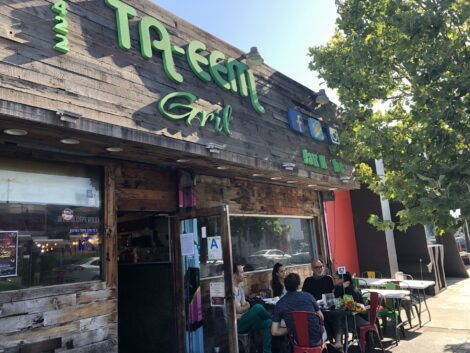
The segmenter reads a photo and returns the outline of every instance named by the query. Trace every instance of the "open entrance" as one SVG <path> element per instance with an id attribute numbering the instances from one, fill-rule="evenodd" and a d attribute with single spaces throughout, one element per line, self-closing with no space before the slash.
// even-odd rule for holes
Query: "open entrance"
<path id="1" fill-rule="evenodd" d="M 171 225 L 169 216 L 146 212 L 118 212 L 117 217 L 118 243 L 118 338 L 120 353 L 135 353 L 176 352 L 176 329 L 174 309 L 174 286 L 171 247 Z"/>

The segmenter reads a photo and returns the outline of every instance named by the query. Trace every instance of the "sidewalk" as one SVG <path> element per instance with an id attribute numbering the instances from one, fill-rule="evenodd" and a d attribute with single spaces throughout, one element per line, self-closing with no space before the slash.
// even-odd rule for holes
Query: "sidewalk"
<path id="1" fill-rule="evenodd" d="M 427 313 L 423 313 L 422 319 L 425 323 L 423 327 L 419 328 L 417 324 L 417 319 L 413 320 L 414 328 L 410 330 L 407 324 L 406 337 L 399 342 L 398 346 L 395 345 L 394 341 L 389 343 L 385 342 L 385 349 L 387 353 L 470 353 L 470 278 L 465 279 L 455 278 L 448 278 L 447 281 L 448 288 L 434 297 L 430 297 L 427 301 L 431 314 L 431 322 L 426 322 L 428 319 Z M 470 274 L 470 267 L 467 268 Z M 376 349 L 374 352 L 381 351 Z"/>

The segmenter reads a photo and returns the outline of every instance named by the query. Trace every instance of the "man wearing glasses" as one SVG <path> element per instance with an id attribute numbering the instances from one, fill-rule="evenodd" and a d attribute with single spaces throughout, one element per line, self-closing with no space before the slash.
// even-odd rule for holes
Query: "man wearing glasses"
<path id="1" fill-rule="evenodd" d="M 302 290 L 311 294 L 318 300 L 322 299 L 322 294 L 328 293 L 332 293 L 334 289 L 334 283 L 332 277 L 328 275 L 325 275 L 324 266 L 320 260 L 314 260 L 311 265 L 313 273 L 311 277 L 306 278 L 303 285 Z"/>

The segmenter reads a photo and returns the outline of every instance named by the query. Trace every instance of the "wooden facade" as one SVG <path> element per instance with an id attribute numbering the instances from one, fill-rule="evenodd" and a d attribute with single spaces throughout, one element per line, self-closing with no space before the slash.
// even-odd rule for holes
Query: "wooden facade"
<path id="1" fill-rule="evenodd" d="M 316 94 L 266 65 L 252 68 L 259 100 L 265 111 L 262 115 L 255 111 L 248 97 L 222 89 L 213 82 L 203 82 L 192 71 L 184 57 L 174 55 L 176 69 L 184 78 L 183 83 L 175 83 L 165 74 L 160 52 L 149 60 L 142 58 L 137 26 L 143 17 L 150 16 L 166 28 L 175 47 L 184 48 L 195 39 L 203 42 L 207 48 L 203 55 L 218 50 L 228 58 L 241 58 L 242 52 L 146 0 L 128 1 L 138 15 L 130 21 L 131 49 L 119 49 L 115 11 L 102 0 L 69 0 L 67 17 L 70 52 L 64 55 L 54 51 L 54 14 L 50 7 L 57 1 L 41 0 L 29 1 L 7 0 L 0 3 L 0 129 L 25 129 L 27 136 L 0 135 L 0 157 L 70 162 L 103 167 L 103 281 L 88 282 L 0 292 L 0 351 L 19 353 L 26 345 L 39 344 L 60 338 L 56 352 L 117 352 L 119 314 L 117 303 L 118 275 L 117 212 L 154 212 L 178 216 L 178 183 L 182 172 L 191 176 L 195 186 L 196 211 L 228 205 L 231 214 L 246 215 L 295 216 L 316 219 L 321 255 L 326 257 L 320 192 L 332 189 L 356 187 L 340 176 L 349 175 L 352 168 L 345 163 L 345 171 L 336 172 L 330 163 L 334 158 L 327 142 L 316 142 L 306 133 L 300 134 L 288 128 L 287 109 L 292 108 L 307 116 L 315 116 L 323 124 L 337 127 L 334 105 L 315 105 Z M 198 97 L 193 107 L 209 112 L 231 105 L 233 111 L 229 135 L 215 132 L 209 125 L 199 128 L 194 124 L 164 119 L 157 109 L 158 101 L 176 91 L 190 92 Z M 176 300 L 181 303 L 183 296 L 178 235 L 175 230 L 172 246 L 172 259 Z M 302 159 L 302 149 L 326 157 L 327 168 L 308 166 Z M 184 309 L 180 303 L 175 309 L 179 330 L 178 352 L 184 352 Z M 265 287 L 270 284 L 267 272 L 248 277 L 247 287 Z M 65 145 L 60 142 L 64 137 L 80 140 L 79 145 Z M 303 278 L 309 274 L 309 266 L 298 266 L 296 270 Z M 123 149 L 115 153 L 107 151 L 110 146 Z M 178 224 L 172 223 L 173 230 L 178 229 Z M 291 162 L 292 168 L 282 167 Z"/>

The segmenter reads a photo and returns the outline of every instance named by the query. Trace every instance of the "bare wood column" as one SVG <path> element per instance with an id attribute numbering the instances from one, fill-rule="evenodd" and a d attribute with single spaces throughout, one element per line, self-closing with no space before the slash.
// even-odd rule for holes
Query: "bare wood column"
<path id="1" fill-rule="evenodd" d="M 117 239 L 116 200 L 116 195 L 115 190 L 116 166 L 110 165 L 105 167 L 105 176 L 104 180 L 105 188 L 104 206 L 105 214 L 105 237 L 104 241 L 105 245 L 105 254 L 106 262 L 105 266 L 106 282 L 107 285 L 112 287 L 117 285 Z"/>

